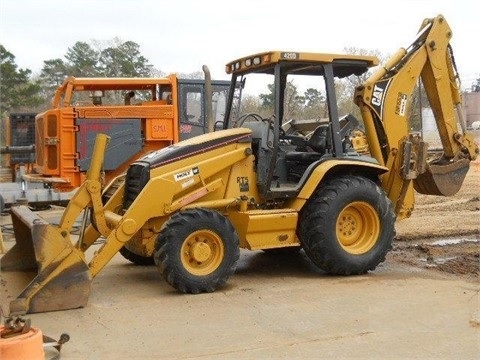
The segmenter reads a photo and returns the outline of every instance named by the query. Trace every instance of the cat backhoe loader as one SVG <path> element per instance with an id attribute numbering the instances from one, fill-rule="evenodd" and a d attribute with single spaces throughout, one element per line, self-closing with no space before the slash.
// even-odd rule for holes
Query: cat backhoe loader
<path id="1" fill-rule="evenodd" d="M 295 251 L 302 248 L 315 265 L 328 274 L 347 275 L 364 274 L 383 262 L 395 236 L 395 220 L 410 216 L 414 203 L 414 189 L 425 194 L 452 196 L 460 187 L 471 161 L 478 155 L 478 146 L 456 121 L 462 122 L 459 79 L 449 44 L 452 34 L 444 18 L 438 16 L 423 22 L 417 37 L 411 46 L 400 50 L 383 66 L 374 72 L 355 92 L 354 100 L 360 109 L 369 151 L 356 152 L 349 133 L 359 121 L 351 114 L 340 114 L 335 85 L 341 78 L 364 74 L 379 63 L 376 57 L 366 56 L 272 51 L 241 58 L 227 64 L 226 70 L 232 77 L 223 130 L 191 138 L 147 155 L 129 166 L 124 183 L 111 195 L 102 198 L 101 181 L 102 155 L 108 146 L 108 136 L 98 134 L 93 158 L 86 181 L 67 207 L 58 226 L 50 225 L 24 206 L 15 207 L 12 212 L 17 243 L 2 259 L 2 270 L 34 270 L 33 276 L 19 294 L 10 298 L 10 314 L 78 308 L 87 305 L 91 282 L 122 247 L 127 246 L 139 263 L 154 262 L 167 282 L 180 292 L 189 293 L 211 292 L 222 286 L 235 271 L 240 249 L 261 250 L 281 249 Z M 444 149 L 443 155 L 436 158 L 430 156 L 428 144 L 409 131 L 407 115 L 415 85 L 420 78 L 423 82 L 436 118 Z M 310 119 L 318 119 L 318 126 L 307 134 L 284 132 L 282 125 L 291 119 L 297 97 L 292 91 L 293 81 L 306 81 L 308 86 L 321 86 L 318 91 L 326 96 L 311 97 L 305 107 Z M 249 106 L 238 102 L 237 89 L 246 93 L 249 83 L 259 90 L 260 79 L 274 91 L 262 114 L 249 111 Z M 70 234 L 73 222 L 83 213 L 85 220 L 79 239 L 74 244 Z M 105 240 L 88 260 L 86 252 L 101 235 Z"/>

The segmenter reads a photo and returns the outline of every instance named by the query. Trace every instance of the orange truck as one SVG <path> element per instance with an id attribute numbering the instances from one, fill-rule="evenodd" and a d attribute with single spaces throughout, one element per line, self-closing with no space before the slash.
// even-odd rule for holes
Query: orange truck
<path id="1" fill-rule="evenodd" d="M 224 80 L 210 80 L 208 68 L 204 67 L 206 80 L 180 79 L 174 74 L 160 78 L 81 78 L 69 77 L 56 89 L 51 108 L 35 116 L 35 160 L 32 171 L 22 172 L 17 180 L 18 186 L 7 184 L 0 184 L 0 201 L 2 208 L 24 199 L 33 205 L 35 202 L 43 203 L 55 200 L 68 200 L 85 179 L 86 172 L 89 167 L 95 139 L 97 133 L 107 134 L 112 139 L 105 155 L 104 169 L 105 183 L 108 183 L 126 170 L 131 162 L 147 153 L 175 143 L 213 130 L 214 123 L 221 127 L 230 81 Z M 3 153 L 14 152 L 16 147 L 12 146 L 7 149 L 2 148 Z"/>

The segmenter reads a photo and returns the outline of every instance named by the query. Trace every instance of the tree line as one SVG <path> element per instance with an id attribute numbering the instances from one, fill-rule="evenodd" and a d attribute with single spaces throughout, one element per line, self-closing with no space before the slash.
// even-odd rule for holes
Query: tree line
<path id="1" fill-rule="evenodd" d="M 33 74 L 31 70 L 18 68 L 13 54 L 0 43 L 0 73 L 2 77 L 0 92 L 0 115 L 14 111 L 26 111 L 37 112 L 46 108 L 55 90 L 67 76 L 84 77 L 138 77 L 159 76 L 163 75 L 160 71 L 156 70 L 146 57 L 141 54 L 139 45 L 132 41 L 124 41 L 116 38 L 105 44 L 96 41 L 90 43 L 79 41 L 69 48 L 63 58 L 58 58 L 45 60 L 39 74 Z"/>
<path id="2" fill-rule="evenodd" d="M 48 108 L 55 90 L 67 76 L 84 77 L 144 77 L 153 76 L 158 77 L 166 75 L 153 66 L 147 58 L 141 54 L 140 46 L 132 41 L 122 41 L 118 37 L 106 42 L 94 41 L 89 42 L 79 41 L 68 48 L 63 58 L 45 60 L 39 74 L 33 74 L 30 69 L 22 69 L 17 66 L 14 55 L 0 43 L 0 116 L 4 119 L 9 112 L 40 112 Z M 288 96 L 285 112 L 286 117 L 310 118 L 316 105 L 325 103 L 325 94 L 315 89 L 308 89 L 301 94 L 294 83 L 290 83 L 285 96 Z M 340 113 L 352 113 L 359 119 L 358 109 L 352 100 L 355 88 L 364 82 L 371 72 L 360 75 L 343 79 L 336 84 L 337 99 Z M 249 96 L 242 100 L 244 106 L 254 112 L 261 112 L 272 107 L 273 95 L 273 83 L 268 88 L 268 92 L 257 96 Z M 423 91 L 415 91 L 410 109 L 410 121 L 414 130 L 419 130 L 421 125 L 421 110 L 419 105 L 428 103 Z M 345 48 L 343 52 L 352 54 L 377 56 L 382 64 L 387 58 L 377 50 L 369 50 L 354 48 Z M 193 78 L 203 78 L 201 71 L 189 74 L 179 74 L 180 77 Z M 474 87 L 478 92 L 480 88 L 480 77 Z"/>
<path id="3" fill-rule="evenodd" d="M 2 117 L 11 112 L 39 112 L 45 110 L 49 105 L 56 88 L 69 76 L 82 77 L 135 77 L 164 76 L 165 74 L 154 67 L 146 57 L 142 55 L 138 44 L 132 41 L 122 41 L 118 37 L 106 42 L 102 42 L 94 40 L 90 42 L 78 41 L 72 46 L 68 48 L 63 58 L 48 59 L 43 62 L 43 66 L 39 74 L 33 74 L 31 70 L 18 68 L 13 54 L 0 43 L 0 72 L 2 76 L 0 96 L 0 113 Z M 313 89 L 309 89 L 303 94 L 299 94 L 296 85 L 292 83 L 289 87 L 288 96 L 288 109 L 289 115 L 298 115 L 300 111 L 308 116 L 309 111 L 316 102 L 322 101 L 325 95 Z M 258 98 L 247 100 L 253 106 L 268 108 L 269 102 L 273 97 L 273 83 L 266 94 L 260 94 Z M 339 95 L 345 99 L 345 104 L 351 101 L 355 84 L 346 84 L 339 89 Z M 199 71 L 191 74 L 179 74 L 180 77 L 193 78 L 203 78 L 203 73 Z M 355 49 L 345 49 L 349 51 L 358 51 Z"/>

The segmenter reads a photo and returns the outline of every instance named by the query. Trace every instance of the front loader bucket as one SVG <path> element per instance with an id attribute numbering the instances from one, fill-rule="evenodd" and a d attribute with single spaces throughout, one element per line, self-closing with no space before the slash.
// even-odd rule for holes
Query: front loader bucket
<path id="1" fill-rule="evenodd" d="M 445 164 L 435 163 L 427 164 L 426 171 L 418 176 L 414 181 L 414 189 L 420 193 L 429 195 L 452 196 L 458 192 L 462 184 L 469 169 L 470 160 L 466 159 L 462 159 L 457 161 Z"/>
<path id="2" fill-rule="evenodd" d="M 2 286 L 6 286 L 4 300 L 10 301 L 10 316 L 15 315 L 70 309 L 86 306 L 88 300 L 92 278 L 82 252 L 72 245 L 69 236 L 63 237 L 58 228 L 48 223 L 25 206 L 12 207 L 11 214 L 16 243 L 0 260 L 0 265 L 2 272 Z"/>

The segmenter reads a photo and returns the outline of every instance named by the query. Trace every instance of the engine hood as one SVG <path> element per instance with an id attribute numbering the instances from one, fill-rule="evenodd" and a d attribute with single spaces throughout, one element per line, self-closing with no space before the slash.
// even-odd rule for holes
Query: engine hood
<path id="1" fill-rule="evenodd" d="M 238 128 L 234 129 L 222 130 L 188 139 L 149 154 L 140 159 L 136 163 L 141 162 L 148 163 L 151 169 L 177 161 L 187 157 L 195 155 L 236 142 L 251 142 L 251 130 L 246 128 Z"/>

